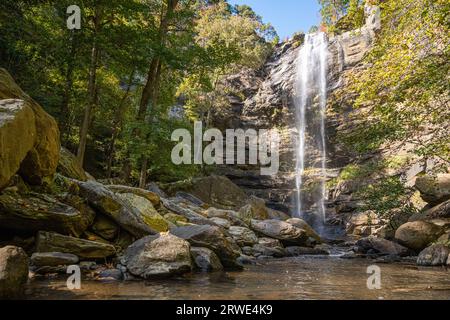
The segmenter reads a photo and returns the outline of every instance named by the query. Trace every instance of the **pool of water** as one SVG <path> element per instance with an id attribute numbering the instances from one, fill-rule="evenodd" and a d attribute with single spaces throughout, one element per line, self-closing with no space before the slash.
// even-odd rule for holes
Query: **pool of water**
<path id="1" fill-rule="evenodd" d="M 39 280 L 33 280 L 27 289 L 29 299 L 152 299 L 189 300 L 204 299 L 263 300 L 267 299 L 284 300 L 309 299 L 330 299 L 334 300 L 347 299 L 440 299 L 450 300 L 450 269 L 442 268 L 423 268 L 404 263 L 390 264 L 377 264 L 381 269 L 381 290 L 371 290 L 367 289 L 367 267 L 373 265 L 373 261 L 364 259 L 350 260 L 326 257 L 303 257 L 286 259 L 264 261 L 255 266 L 248 266 L 244 272 L 222 272 L 209 274 L 195 273 L 171 280 L 120 282 L 83 281 L 81 290 L 71 291 L 67 289 L 64 278 Z"/>

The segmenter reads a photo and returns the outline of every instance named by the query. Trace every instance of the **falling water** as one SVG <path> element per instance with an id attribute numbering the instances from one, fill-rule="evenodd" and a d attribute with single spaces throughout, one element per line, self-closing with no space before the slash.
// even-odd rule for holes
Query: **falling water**
<path id="1" fill-rule="evenodd" d="M 305 172 L 312 173 L 318 177 L 320 186 L 316 192 L 308 195 L 312 200 L 315 209 L 312 218 L 307 219 L 320 230 L 325 220 L 325 206 L 326 188 L 325 184 L 326 164 L 326 148 L 325 125 L 327 90 L 327 65 L 328 45 L 326 36 L 323 32 L 306 35 L 304 44 L 299 53 L 297 60 L 297 76 L 295 88 L 295 104 L 297 112 L 297 125 L 298 131 L 296 181 L 297 193 L 296 198 L 297 216 L 306 218 L 306 208 L 304 201 L 305 196 L 303 193 Z"/>

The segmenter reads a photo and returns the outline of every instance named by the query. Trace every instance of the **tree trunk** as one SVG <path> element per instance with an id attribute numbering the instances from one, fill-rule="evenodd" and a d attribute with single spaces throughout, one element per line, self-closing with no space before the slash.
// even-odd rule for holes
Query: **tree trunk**
<path id="1" fill-rule="evenodd" d="M 147 81 L 142 93 L 137 118 L 138 121 L 146 121 L 146 119 L 150 102 L 152 108 L 156 108 L 159 92 L 159 86 L 161 74 L 162 63 L 160 53 L 159 53 L 152 59 L 147 76 Z M 165 13 L 162 10 L 160 25 L 158 33 L 158 42 L 161 48 L 165 48 L 169 25 L 176 7 L 179 1 L 180 0 L 167 0 L 167 7 Z M 141 171 L 139 185 L 140 188 L 144 188 L 147 181 L 148 157 L 143 156 L 141 160 Z M 137 133 L 138 137 L 141 133 Z"/>
<path id="2" fill-rule="evenodd" d="M 101 22 L 100 12 L 100 8 L 98 6 L 95 8 L 94 25 L 94 36 L 92 48 L 91 53 L 91 58 L 89 72 L 88 95 L 88 103 L 85 110 L 82 125 L 80 130 L 79 139 L 79 145 L 77 155 L 78 160 L 81 166 L 85 165 L 84 164 L 85 153 L 87 141 L 87 137 L 91 121 L 92 111 L 94 107 L 97 102 L 97 73 L 100 51 L 98 41 L 98 34 L 100 30 Z"/>
<path id="3" fill-rule="evenodd" d="M 60 111 L 61 115 L 61 119 L 60 132 L 62 144 L 63 146 L 67 142 L 70 131 L 71 126 L 70 119 L 71 114 L 70 105 L 71 97 L 73 89 L 73 75 L 75 67 L 76 43 L 75 32 L 73 32 L 71 36 L 71 43 L 70 54 L 69 58 L 67 62 L 67 68 L 65 74 L 65 82 L 64 89 Z"/>
<path id="4" fill-rule="evenodd" d="M 133 70 L 129 78 L 126 90 L 120 102 L 115 115 L 115 119 L 113 123 L 112 133 L 111 140 L 108 150 L 107 173 L 107 177 L 110 178 L 112 177 L 112 166 L 114 159 L 115 147 L 115 143 L 119 135 L 121 127 L 123 122 L 123 118 L 127 108 L 127 99 L 129 96 L 134 77 L 135 71 Z"/>

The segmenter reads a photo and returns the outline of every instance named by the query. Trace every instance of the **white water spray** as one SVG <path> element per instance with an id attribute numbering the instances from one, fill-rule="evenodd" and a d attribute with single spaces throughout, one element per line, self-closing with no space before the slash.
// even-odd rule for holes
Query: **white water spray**
<path id="1" fill-rule="evenodd" d="M 297 60 L 297 76 L 295 88 L 296 95 L 295 102 L 297 114 L 297 124 L 299 136 L 297 146 L 297 151 L 296 184 L 297 192 L 296 196 L 297 216 L 302 217 L 305 215 L 304 196 L 302 190 L 304 186 L 304 178 L 307 168 L 309 172 L 319 173 L 320 187 L 316 194 L 312 197 L 316 208 L 316 212 L 314 212 L 314 224 L 320 229 L 325 219 L 325 206 L 324 202 L 326 197 L 325 174 L 326 176 L 326 136 L 325 127 L 326 111 L 327 89 L 327 67 L 328 45 L 327 39 L 325 33 L 315 33 L 306 35 L 304 44 L 299 53 Z M 311 156 L 318 153 L 320 161 L 314 162 Z"/>

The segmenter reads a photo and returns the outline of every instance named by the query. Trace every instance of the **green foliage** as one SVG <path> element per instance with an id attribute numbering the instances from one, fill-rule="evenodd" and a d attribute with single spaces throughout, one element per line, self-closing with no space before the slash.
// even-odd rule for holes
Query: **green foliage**
<path id="1" fill-rule="evenodd" d="M 362 209 L 363 211 L 371 210 L 375 212 L 379 218 L 391 218 L 391 214 L 395 212 L 400 212 L 406 215 L 411 215 L 418 212 L 416 210 L 409 200 L 410 198 L 411 190 L 405 187 L 402 181 L 397 177 L 388 177 L 362 188 L 356 194 L 363 199 L 365 203 Z"/>
<path id="2" fill-rule="evenodd" d="M 166 29 L 161 29 L 164 13 L 168 6 L 168 0 L 88 0 L 77 3 L 81 7 L 82 30 L 68 30 L 66 26 L 67 7 L 75 3 L 68 0 L 48 1 L 2 0 L 0 4 L 0 65 L 9 70 L 21 87 L 58 120 L 64 145 L 74 152 L 81 141 L 80 129 L 89 104 L 93 106 L 89 121 L 85 167 L 97 177 L 126 177 L 131 164 L 131 175 L 134 180 L 138 179 L 142 156 L 149 158 L 148 173 L 152 179 L 171 181 L 198 174 L 198 169 L 192 166 L 173 166 L 170 159 L 171 149 L 174 143 L 170 141 L 171 133 L 176 128 L 191 128 L 189 121 L 169 117 L 169 110 L 184 98 L 188 115 L 195 119 L 204 114 L 215 104 L 222 103 L 223 91 L 217 90 L 217 82 L 223 76 L 243 66 L 259 67 L 278 39 L 273 27 L 266 23 L 248 6 L 231 6 L 222 0 L 179 0 Z M 136 121 L 144 86 L 147 81 L 149 66 L 157 57 L 160 63 L 159 76 L 153 93 L 156 98 L 148 108 L 145 121 Z M 94 44 L 99 53 L 95 66 L 91 61 Z M 95 71 L 94 91 L 89 90 L 89 79 Z"/>
<path id="3" fill-rule="evenodd" d="M 343 32 L 353 30 L 362 27 L 365 22 L 364 6 L 366 2 L 365 0 L 319 0 L 321 7 L 322 22 L 327 28 L 329 33 L 335 33 L 339 34 Z"/>

